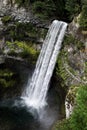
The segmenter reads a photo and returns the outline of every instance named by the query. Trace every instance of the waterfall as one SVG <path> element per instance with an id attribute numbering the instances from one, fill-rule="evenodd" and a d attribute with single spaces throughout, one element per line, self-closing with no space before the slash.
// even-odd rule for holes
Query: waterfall
<path id="1" fill-rule="evenodd" d="M 46 37 L 44 42 L 38 59 L 36 65 L 31 81 L 28 82 L 25 93 L 23 94 L 23 98 L 26 104 L 30 107 L 36 108 L 37 109 L 41 108 L 46 105 L 46 100 L 47 92 L 49 87 L 49 83 L 55 66 L 57 57 L 59 53 L 59 51 L 61 47 L 61 43 L 62 43 L 66 28 L 67 28 L 67 24 L 65 22 L 54 20 L 49 29 Z"/>

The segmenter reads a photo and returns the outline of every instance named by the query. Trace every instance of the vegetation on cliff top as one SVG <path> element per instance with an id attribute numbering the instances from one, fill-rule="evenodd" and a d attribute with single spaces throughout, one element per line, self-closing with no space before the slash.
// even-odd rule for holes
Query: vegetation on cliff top
<path id="1" fill-rule="evenodd" d="M 81 13 L 81 18 L 80 16 L 79 22 L 82 28 L 87 30 L 87 16 L 86 18 L 87 14 L 87 1 L 85 0 L 58 0 L 60 1 L 54 0 L 43 0 L 45 1 L 37 0 L 38 1 L 34 0 L 36 1 L 30 0 L 15 0 L 15 2 L 20 6 L 18 7 L 23 6 L 28 9 L 28 8 L 30 9 L 31 7 L 31 9 L 35 15 L 39 18 L 44 20 L 45 19 L 49 19 L 53 17 L 57 17 L 59 19 L 65 19 L 66 21 L 70 21 L 76 16 Z"/>

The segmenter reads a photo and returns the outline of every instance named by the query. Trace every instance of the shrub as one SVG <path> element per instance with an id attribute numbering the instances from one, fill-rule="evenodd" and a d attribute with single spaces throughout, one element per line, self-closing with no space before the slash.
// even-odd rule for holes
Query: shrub
<path id="1" fill-rule="evenodd" d="M 78 91 L 76 100 L 76 104 L 75 108 L 71 117 L 71 119 L 70 123 L 73 130 L 84 130 L 82 129 L 87 130 L 87 85 L 84 85 L 80 87 Z"/>

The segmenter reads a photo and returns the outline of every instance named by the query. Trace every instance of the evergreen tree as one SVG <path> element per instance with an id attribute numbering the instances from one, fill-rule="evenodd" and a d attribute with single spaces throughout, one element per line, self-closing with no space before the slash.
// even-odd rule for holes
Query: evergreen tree
<path id="1" fill-rule="evenodd" d="M 87 86 L 82 86 L 79 90 L 77 95 L 76 102 L 76 106 L 71 117 L 71 124 L 72 130 L 87 130 Z"/>
<path id="2" fill-rule="evenodd" d="M 79 0 L 66 0 L 66 2 L 65 7 L 69 14 L 69 18 L 72 19 L 74 18 L 75 15 L 76 17 L 77 13 L 78 15 L 81 9 L 81 1 Z"/>

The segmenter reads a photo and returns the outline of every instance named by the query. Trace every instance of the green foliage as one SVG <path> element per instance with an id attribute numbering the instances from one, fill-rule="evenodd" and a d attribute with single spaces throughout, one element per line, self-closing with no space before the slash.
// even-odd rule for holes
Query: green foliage
<path id="1" fill-rule="evenodd" d="M 5 70 L 0 70 L 0 86 L 7 88 L 8 87 L 13 87 L 14 86 L 16 82 L 13 78 L 14 74 L 11 70 L 7 69 L 3 69 Z"/>
<path id="2" fill-rule="evenodd" d="M 17 3 L 19 7 L 23 6 L 28 8 L 30 3 L 30 0 L 15 0 L 15 3 Z"/>
<path id="3" fill-rule="evenodd" d="M 0 77 L 4 77 L 8 78 L 13 76 L 13 72 L 9 71 L 11 70 L 6 69 L 3 71 L 4 70 L 0 70 Z"/>
<path id="4" fill-rule="evenodd" d="M 83 51 L 85 48 L 84 44 L 76 39 L 76 38 L 71 35 L 67 35 L 66 37 L 65 35 L 64 41 L 64 45 L 75 45 L 78 49 Z"/>
<path id="5" fill-rule="evenodd" d="M 60 18 L 63 19 L 63 17 L 67 17 L 65 15 L 66 10 L 65 12 L 65 0 L 52 0 L 55 6 L 56 12 L 55 10 L 55 14 Z"/>
<path id="6" fill-rule="evenodd" d="M 56 75 L 60 75 L 63 80 L 65 81 L 66 80 L 68 76 L 65 69 L 63 65 L 63 60 L 65 60 L 61 57 L 63 56 L 68 55 L 64 53 L 66 52 L 62 51 L 61 51 L 58 57 L 56 68 Z M 68 56 L 66 56 L 66 57 L 67 57 Z"/>
<path id="7" fill-rule="evenodd" d="M 70 45 L 72 43 L 74 43 L 74 39 L 75 40 L 73 36 L 71 35 L 67 35 L 66 37 L 65 35 L 64 42 L 65 44 Z"/>
<path id="8" fill-rule="evenodd" d="M 35 62 L 38 56 L 39 52 L 35 50 L 32 46 L 32 43 L 28 43 L 17 41 L 16 41 L 12 43 L 10 42 L 6 42 L 7 46 L 10 50 L 8 54 L 11 55 L 19 56 L 23 58 L 31 58 L 32 62 L 34 60 Z"/>
<path id="9" fill-rule="evenodd" d="M 17 41 L 13 44 L 15 44 L 24 51 L 21 52 L 21 54 L 23 57 L 27 57 L 31 55 L 33 56 L 31 57 L 35 57 L 36 54 L 37 56 L 37 51 L 31 46 L 28 45 L 24 42 L 19 42 Z"/>
<path id="10" fill-rule="evenodd" d="M 3 19 L 1 19 L 4 24 L 6 24 L 10 22 L 12 18 L 10 17 L 12 16 L 7 15 L 3 17 L 1 18 Z"/>
<path id="11" fill-rule="evenodd" d="M 47 20 L 49 17 L 49 19 L 53 17 L 57 16 L 58 19 L 65 19 L 69 21 L 71 20 L 81 12 L 82 12 L 83 6 L 87 5 L 87 0 L 42 0 L 44 1 L 40 0 L 34 0 L 36 1 L 32 0 L 15 0 L 15 4 L 16 2 L 20 8 L 21 6 L 26 7 L 24 8 L 28 9 L 30 8 L 36 16 L 42 20 Z M 67 16 L 68 14 L 68 19 L 66 18 Z"/>
<path id="12" fill-rule="evenodd" d="M 15 0 L 15 4 L 16 2 L 19 6 L 20 5 L 23 3 L 22 0 Z"/>
<path id="13" fill-rule="evenodd" d="M 0 85 L 5 88 L 9 87 L 13 87 L 15 85 L 15 81 L 14 80 L 6 81 L 5 79 L 1 79 L 0 77 Z"/>
<path id="14" fill-rule="evenodd" d="M 69 18 L 71 19 L 75 17 L 73 16 L 77 16 L 75 15 L 79 14 L 80 10 L 80 6 L 81 6 L 79 2 L 77 1 L 79 0 L 66 0 L 66 4 L 65 7 L 69 14 Z"/>
<path id="15" fill-rule="evenodd" d="M 87 30 L 87 0 L 66 0 L 65 4 L 65 8 L 69 15 L 69 19 L 71 20 L 80 13 L 81 13 L 81 16 L 79 21 L 81 22 L 79 22 L 81 26 L 81 27 L 85 29 L 86 28 Z"/>
<path id="16" fill-rule="evenodd" d="M 35 26 L 31 23 L 24 23 L 16 22 L 12 25 L 7 27 L 6 33 L 6 37 L 8 37 L 8 39 L 13 39 L 13 41 L 17 40 L 26 41 L 30 40 L 35 42 L 36 44 L 37 42 L 38 36 L 40 38 L 44 38 L 46 36 L 47 30 L 42 28 L 39 28 Z"/>
<path id="17" fill-rule="evenodd" d="M 81 85 L 83 86 L 78 86 L 80 87 L 76 90 L 78 90 L 76 96 L 75 107 L 73 112 L 70 118 L 67 120 L 66 119 L 62 121 L 57 123 L 54 128 L 53 130 L 87 130 L 87 85 Z"/>
<path id="18" fill-rule="evenodd" d="M 64 9 L 65 5 L 65 0 L 42 0 L 44 1 L 40 0 L 15 0 L 15 3 L 17 3 L 19 7 L 23 6 L 28 9 L 30 7 L 33 11 L 34 14 L 42 20 L 47 19 L 53 16 L 57 16 L 62 18 L 64 16 L 65 12 L 65 7 Z"/>
<path id="19" fill-rule="evenodd" d="M 50 17 L 51 16 L 53 16 L 55 9 L 55 7 L 53 1 L 50 0 L 50 4 L 48 1 L 42 1 L 44 2 L 40 1 L 35 1 L 32 6 L 33 10 L 33 11 L 36 15 L 37 16 L 42 19 L 46 19 Z"/>
<path id="20" fill-rule="evenodd" d="M 66 119 L 60 122 L 59 122 L 56 124 L 54 129 L 52 130 L 87 130 L 87 85 L 77 85 L 79 86 L 72 85 L 69 90 L 69 93 L 67 94 L 68 100 L 69 98 L 70 103 L 74 104 L 75 106 L 73 113 L 69 119 L 70 120 L 66 120 Z M 65 80 L 69 77 L 70 79 L 70 75 L 68 75 L 66 69 L 65 71 L 64 64 L 68 63 L 66 64 L 68 65 L 69 63 L 67 57 L 68 56 L 66 51 L 69 45 L 70 48 L 72 44 L 73 46 L 71 47 L 76 47 L 76 51 L 77 49 L 83 51 L 85 51 L 82 49 L 85 49 L 84 44 L 81 42 L 77 40 L 71 35 L 67 35 L 64 40 L 64 43 L 62 44 L 66 45 L 66 48 L 63 48 L 60 53 L 58 58 L 57 65 L 59 66 L 56 66 L 56 74 L 61 76 L 64 81 L 64 83 L 69 80 Z M 75 70 L 73 69 L 69 66 L 68 69 L 71 73 L 75 75 Z M 73 48 L 74 51 L 71 53 L 75 53 L 75 48 L 74 50 Z M 85 65 L 86 67 L 86 62 Z"/>
<path id="21" fill-rule="evenodd" d="M 87 85 L 84 85 L 80 87 L 77 94 L 76 101 L 76 105 L 74 109 L 73 114 L 72 114 L 70 123 L 73 130 L 84 130 L 82 129 L 87 130 Z"/>
<path id="22" fill-rule="evenodd" d="M 82 11 L 79 21 L 80 25 L 83 30 L 87 30 L 87 5 L 84 5 L 82 9 Z"/>
<path id="23" fill-rule="evenodd" d="M 13 25 L 15 26 L 10 26 L 12 27 L 8 28 L 8 32 L 9 36 L 13 38 L 15 40 L 16 39 L 17 40 L 21 40 L 19 39 L 23 40 L 29 37 L 37 37 L 38 31 L 37 33 L 37 29 L 32 25 L 34 24 L 28 23 L 23 23 L 17 22 Z"/>
<path id="24" fill-rule="evenodd" d="M 85 5 L 87 5 L 87 0 L 81 0 L 81 4 L 84 6 Z"/>

